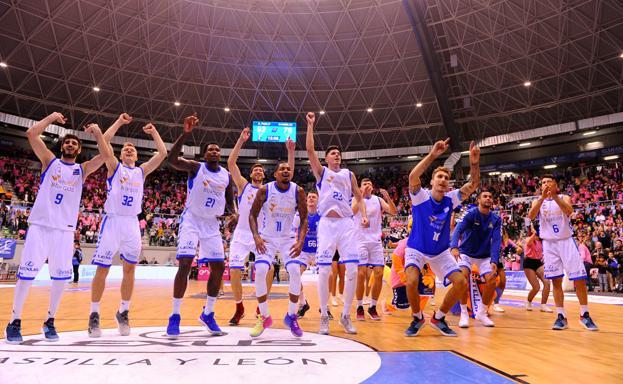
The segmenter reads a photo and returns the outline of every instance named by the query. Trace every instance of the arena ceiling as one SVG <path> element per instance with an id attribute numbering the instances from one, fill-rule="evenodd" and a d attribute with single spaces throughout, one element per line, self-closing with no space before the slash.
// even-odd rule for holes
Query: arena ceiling
<path id="1" fill-rule="evenodd" d="M 318 120 L 316 141 L 323 147 L 335 143 L 347 150 L 358 150 L 425 145 L 447 135 L 433 87 L 403 1 L 387 0 L 216 0 L 212 1 L 122 0 L 1 0 L 0 5 L 0 60 L 8 65 L 0 70 L 0 111 L 37 119 L 55 110 L 67 114 L 74 129 L 94 120 L 106 126 L 123 110 L 140 120 L 156 122 L 165 141 L 174 141 L 180 131 L 182 117 L 196 111 L 202 123 L 192 140 L 195 144 L 214 139 L 231 148 L 241 128 L 253 120 L 299 121 L 299 141 L 304 142 L 304 112 L 326 110 Z M 623 2 L 610 0 L 423 0 L 426 24 L 447 90 L 447 99 L 461 140 L 470 140 L 623 111 Z M 139 122 L 121 131 L 121 135 L 144 138 Z"/>

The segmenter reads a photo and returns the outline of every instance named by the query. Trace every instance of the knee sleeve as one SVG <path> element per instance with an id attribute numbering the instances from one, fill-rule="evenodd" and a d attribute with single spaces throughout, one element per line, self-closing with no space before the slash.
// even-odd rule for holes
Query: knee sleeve
<path id="1" fill-rule="evenodd" d="M 258 298 L 267 294 L 268 289 L 267 288 L 266 277 L 269 269 L 269 265 L 265 263 L 256 263 L 255 266 L 256 274 L 255 285 L 256 291 L 256 295 Z"/>
<path id="2" fill-rule="evenodd" d="M 289 293 L 293 294 L 298 296 L 301 291 L 301 279 L 300 268 L 297 263 L 291 263 L 285 268 L 289 274 L 290 283 L 289 286 Z"/>

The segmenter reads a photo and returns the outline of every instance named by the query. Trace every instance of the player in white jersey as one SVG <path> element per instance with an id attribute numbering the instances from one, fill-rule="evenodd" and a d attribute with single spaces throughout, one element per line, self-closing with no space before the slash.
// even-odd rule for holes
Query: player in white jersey
<path id="1" fill-rule="evenodd" d="M 381 293 L 385 263 L 384 256 L 384 248 L 382 242 L 382 221 L 384 212 L 393 215 L 397 215 L 397 208 L 386 190 L 380 188 L 381 198 L 372 194 L 373 184 L 370 179 L 364 177 L 361 181 L 361 190 L 369 221 L 369 225 L 365 227 L 360 224 L 361 220 L 357 204 L 353 201 L 352 208 L 355 215 L 355 221 L 359 238 L 359 259 L 356 295 L 357 301 L 356 318 L 360 321 L 365 321 L 365 314 L 363 306 L 363 299 L 365 287 L 368 280 L 367 272 L 371 267 L 374 275 L 374 283 L 371 292 L 371 299 L 368 314 L 372 320 L 381 320 L 376 309 L 376 304 Z"/>
<path id="2" fill-rule="evenodd" d="M 46 320 L 43 324 L 42 331 L 46 340 L 55 341 L 59 339 L 54 323 L 54 318 L 58 308 L 66 281 L 71 278 L 72 271 L 73 241 L 81 198 L 83 183 L 87 176 L 99 168 L 103 163 L 103 158 L 99 155 L 81 164 L 75 162 L 82 149 L 81 141 L 76 135 L 67 134 L 61 141 L 61 156 L 59 160 L 47 147 L 40 136 L 51 123 L 65 124 L 66 120 L 62 114 L 55 112 L 33 125 L 27 132 L 27 138 L 35 154 L 43 165 L 38 193 L 28 219 L 29 227 L 20 262 L 14 294 L 13 309 L 10 322 L 6 328 L 6 343 L 19 344 L 23 341 L 21 333 L 21 318 L 23 306 L 33 281 L 47 259 L 51 278 L 50 301 Z M 91 124 L 86 127 L 86 131 L 94 135 L 100 149 L 106 145 L 100 128 L 95 124 Z"/>
<path id="3" fill-rule="evenodd" d="M 265 277 L 278 251 L 289 275 L 289 302 L 287 314 L 284 319 L 284 323 L 295 337 L 301 337 L 303 333 L 298 324 L 298 318 L 296 312 L 301 285 L 300 274 L 300 267 L 301 261 L 297 259 L 301 252 L 307 230 L 307 210 L 305 193 L 301 187 L 291 182 L 292 174 L 289 165 L 285 162 L 279 162 L 274 174 L 276 181 L 267 184 L 259 189 L 252 206 L 249 218 L 249 224 L 256 247 L 256 258 L 255 262 L 256 274 L 256 295 L 260 312 L 257 323 L 250 333 L 252 337 L 259 337 L 264 330 L 272 325 L 272 320 L 268 307 L 268 291 Z M 300 225 L 297 238 L 292 238 L 290 234 L 295 214 L 298 210 L 300 220 Z M 263 210 L 264 224 L 260 230 L 258 223 L 258 217 Z"/>
<path id="4" fill-rule="evenodd" d="M 237 188 L 238 194 L 238 214 L 236 227 L 232 236 L 229 253 L 230 282 L 236 306 L 236 310 L 228 325 L 237 325 L 244 316 L 244 307 L 242 299 L 243 290 L 241 277 L 247 257 L 255 250 L 252 234 L 249 227 L 249 213 L 257 191 L 263 184 L 265 177 L 264 167 L 260 164 L 252 164 L 249 183 L 242 175 L 236 163 L 242 146 L 249 138 L 251 134 L 249 127 L 243 129 L 227 161 L 228 169 Z M 288 138 L 286 145 L 288 156 L 288 163 L 293 171 L 294 168 L 294 157 L 295 143 Z M 267 276 L 267 280 L 273 281 L 272 267 Z"/>
<path id="5" fill-rule="evenodd" d="M 107 169 L 107 187 L 108 195 L 104 207 L 105 215 L 100 227 L 100 231 L 96 250 L 91 263 L 98 266 L 92 282 L 90 311 L 87 334 L 91 337 L 100 337 L 100 302 L 104 292 L 107 275 L 115 254 L 119 253 L 123 268 L 123 276 L 120 289 L 121 301 L 119 309 L 114 315 L 121 335 L 126 336 L 130 334 L 129 315 L 130 302 L 134 286 L 135 267 L 141 252 L 142 244 L 138 216 L 142 212 L 143 188 L 145 178 L 160 166 L 167 156 L 167 149 L 158 132 L 152 124 L 145 125 L 142 131 L 151 136 L 156 146 L 157 151 L 148 161 L 136 167 L 138 157 L 135 145 L 127 141 L 122 147 L 119 161 L 115 156 L 110 142 L 121 126 L 131 123 L 132 118 L 124 112 L 104 134 L 107 145 L 106 151 L 101 153 L 104 158 Z"/>
<path id="6" fill-rule="evenodd" d="M 180 218 L 177 257 L 179 265 L 174 283 L 173 298 L 173 308 L 167 328 L 167 336 L 174 338 L 180 335 L 179 325 L 181 320 L 180 310 L 192 263 L 199 244 L 199 263 L 209 262 L 211 272 L 207 284 L 207 294 L 206 303 L 199 319 L 212 335 L 223 335 L 214 318 L 214 305 L 218 296 L 225 266 L 224 261 L 224 248 L 218 218 L 224 214 L 231 215 L 235 214 L 235 204 L 233 192 L 233 181 L 228 171 L 219 165 L 221 156 L 220 147 L 214 143 L 207 144 L 204 154 L 205 163 L 179 157 L 183 144 L 198 123 L 198 118 L 194 115 L 184 119 L 184 131 L 171 148 L 168 161 L 173 168 L 188 172 L 188 186 L 185 209 Z"/>
<path id="7" fill-rule="evenodd" d="M 586 283 L 587 276 L 581 255 L 573 238 L 573 231 L 570 221 L 570 217 L 573 213 L 570 196 L 559 194 L 557 182 L 551 174 L 545 174 L 541 180 L 541 196 L 533 202 L 528 217 L 532 220 L 538 217 L 540 222 L 540 236 L 542 240 L 545 278 L 552 280 L 554 300 L 556 306 L 557 318 L 552 329 L 561 330 L 568 328 L 568 323 L 564 307 L 564 294 L 562 286 L 563 278 L 566 271 L 569 280 L 574 281 L 576 294 L 580 304 L 580 323 L 588 330 L 595 331 L 599 329 L 591 318 L 588 311 L 588 301 Z"/>
<path id="8" fill-rule="evenodd" d="M 329 297 L 329 281 L 332 259 L 337 248 L 340 255 L 340 263 L 346 264 L 344 306 L 340 321 L 346 332 L 353 334 L 357 332 L 352 323 L 350 317 L 350 309 L 355 292 L 357 275 L 358 253 L 357 240 L 350 197 L 354 197 L 361 213 L 361 224 L 364 228 L 369 225 L 365 207 L 355 175 L 347 169 L 341 169 L 341 153 L 338 147 L 330 146 L 325 152 L 325 160 L 328 167 L 323 167 L 314 148 L 313 127 L 315 120 L 315 113 L 309 112 L 306 117 L 307 123 L 306 148 L 312 170 L 317 181 L 317 188 L 319 195 L 319 211 L 322 217 L 318 226 L 318 232 L 317 263 L 319 267 L 318 287 L 321 313 L 320 328 L 320 334 L 329 334 L 329 319 L 327 311 L 327 305 Z"/>

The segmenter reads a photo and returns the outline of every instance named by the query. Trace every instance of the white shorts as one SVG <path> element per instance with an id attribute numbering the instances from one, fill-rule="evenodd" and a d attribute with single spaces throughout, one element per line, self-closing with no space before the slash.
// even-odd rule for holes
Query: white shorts
<path id="1" fill-rule="evenodd" d="M 240 269 L 244 269 L 245 262 L 248 257 L 250 252 L 255 252 L 255 245 L 252 233 L 247 231 L 234 231 L 230 245 L 229 256 L 229 268 Z"/>
<path id="2" fill-rule="evenodd" d="M 316 253 L 314 252 L 301 252 L 301 253 L 297 259 L 301 262 L 307 267 L 316 263 Z"/>
<path id="3" fill-rule="evenodd" d="M 376 267 L 377 266 L 384 266 L 384 249 L 381 242 L 374 241 L 376 242 L 361 242 L 358 244 L 359 256 L 359 266 L 363 267 L 368 266 Z"/>
<path id="4" fill-rule="evenodd" d="M 98 266 L 107 267 L 111 266 L 113 258 L 118 251 L 120 258 L 131 264 L 137 264 L 142 248 L 142 243 L 138 218 L 135 216 L 116 216 L 106 215 L 101 223 L 97 247 L 91 263 Z"/>
<path id="5" fill-rule="evenodd" d="M 421 252 L 415 249 L 407 247 L 405 251 L 405 269 L 408 267 L 417 267 L 421 274 L 424 264 L 428 263 L 434 274 L 439 277 L 443 276 L 443 282 L 444 286 L 450 285 L 450 281 L 446 278 L 454 272 L 460 272 L 459 266 L 455 258 L 448 249 L 437 255 L 433 256 L 424 254 Z"/>
<path id="6" fill-rule="evenodd" d="M 472 265 L 476 265 L 481 276 L 485 276 L 487 274 L 492 273 L 491 261 L 491 257 L 483 258 L 477 258 L 471 257 L 465 254 L 460 254 L 460 259 L 459 264 L 458 262 L 459 267 L 463 267 L 467 268 L 471 273 L 472 269 Z"/>
<path id="7" fill-rule="evenodd" d="M 340 255 L 339 264 L 350 263 L 358 263 L 359 258 L 358 249 L 358 237 L 355 232 L 355 226 L 352 218 L 337 218 L 321 217 L 318 224 L 317 243 L 317 264 L 320 266 L 328 266 L 332 264 L 332 260 L 336 250 L 336 248 Z"/>
<path id="8" fill-rule="evenodd" d="M 219 220 L 215 217 L 206 218 L 194 216 L 187 211 L 181 216 L 180 223 L 180 227 L 178 236 L 177 259 L 186 258 L 194 258 L 197 252 L 197 246 L 199 246 L 199 255 L 198 262 L 203 263 L 214 261 L 224 261 L 224 248 L 219 226 Z"/>
<path id="9" fill-rule="evenodd" d="M 276 255 L 279 253 L 285 269 L 289 265 L 287 264 L 294 263 L 305 265 L 302 261 L 297 258 L 292 258 L 289 254 L 292 247 L 296 242 L 296 238 L 286 237 L 281 238 L 263 238 L 266 245 L 266 253 L 262 254 L 256 253 L 255 263 L 266 263 L 270 266 L 272 265 Z"/>
<path id="10" fill-rule="evenodd" d="M 19 267 L 17 277 L 23 280 L 34 280 L 43 264 L 48 260 L 50 278 L 53 280 L 67 280 L 71 278 L 73 271 L 72 262 L 74 250 L 73 247 L 74 232 L 34 224 L 30 224 L 28 229 Z"/>
<path id="11" fill-rule="evenodd" d="M 556 240 L 542 240 L 543 248 L 544 276 L 548 279 L 553 279 L 563 277 L 566 271 L 569 280 L 587 279 L 587 276 L 583 260 L 576 244 L 573 238 Z"/>

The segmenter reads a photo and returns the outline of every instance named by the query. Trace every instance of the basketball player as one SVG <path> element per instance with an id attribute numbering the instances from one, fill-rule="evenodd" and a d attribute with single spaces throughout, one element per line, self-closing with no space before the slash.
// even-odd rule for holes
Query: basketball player
<path id="1" fill-rule="evenodd" d="M 476 265 L 479 273 L 485 282 L 481 305 L 474 317 L 487 327 L 493 327 L 494 323 L 487 315 L 487 308 L 492 302 L 496 284 L 496 274 L 497 264 L 499 260 L 501 243 L 501 220 L 499 216 L 491 211 L 493 200 L 492 192 L 482 190 L 477 197 L 478 206 L 469 210 L 458 224 L 453 232 L 450 246 L 452 254 L 458 261 L 464 276 L 468 282 L 471 277 L 472 265 Z M 461 298 L 461 310 L 459 327 L 465 328 L 469 327 L 469 317 L 467 308 L 468 290 L 466 290 Z"/>
<path id="2" fill-rule="evenodd" d="M 451 288 L 446 294 L 442 304 L 431 319 L 430 324 L 444 336 L 456 336 L 456 334 L 446 323 L 445 316 L 451 308 L 462 296 L 467 288 L 467 282 L 450 250 L 450 220 L 453 209 L 476 190 L 480 182 L 479 160 L 480 151 L 473 141 L 470 145 L 470 180 L 459 189 L 449 190 L 450 170 L 444 167 L 438 167 L 433 171 L 430 190 L 422 188 L 420 177 L 431 164 L 448 149 L 449 139 L 435 143 L 429 154 L 414 167 L 409 176 L 409 191 L 412 202 L 413 226 L 407 242 L 405 254 L 405 268 L 407 276 L 407 292 L 414 320 L 405 332 L 407 336 L 416 336 L 426 324 L 421 310 L 418 289 L 420 273 L 427 262 L 435 275 L 441 278 L 445 286 L 452 284 Z"/>
<path id="3" fill-rule="evenodd" d="M 237 325 L 244 316 L 244 307 L 242 299 L 242 282 L 241 278 L 246 258 L 255 248 L 252 234 L 249 228 L 249 213 L 257 191 L 262 185 L 265 177 L 263 165 L 259 164 L 252 164 L 250 175 L 250 183 L 242 176 L 239 168 L 236 163 L 242 146 L 249 138 L 251 133 L 249 128 L 244 128 L 231 152 L 227 162 L 229 171 L 238 191 L 238 207 L 239 217 L 231 240 L 229 264 L 230 272 L 230 282 L 236 306 L 236 310 L 228 324 L 233 326 Z M 285 144 L 288 152 L 288 163 L 293 173 L 294 167 L 294 156 L 295 144 L 289 137 Z M 270 272 L 267 276 L 272 280 Z"/>
<path id="4" fill-rule="evenodd" d="M 350 309 L 355 293 L 358 261 L 357 240 L 353 218 L 353 213 L 350 201 L 353 195 L 358 205 L 361 215 L 361 225 L 366 228 L 369 224 L 364 202 L 354 173 L 345 168 L 341 169 L 341 152 L 337 146 L 329 146 L 325 152 L 326 167 L 322 166 L 314 148 L 313 127 L 315 120 L 315 113 L 309 112 L 306 117 L 307 123 L 306 148 L 313 173 L 317 181 L 317 188 L 319 195 L 318 209 L 321 215 L 318 227 L 318 235 L 317 262 L 319 269 L 318 289 L 319 293 L 321 316 L 319 334 L 329 334 L 329 319 L 327 311 L 327 305 L 329 297 L 329 281 L 332 259 L 336 249 L 340 252 L 340 264 L 346 264 L 346 273 L 344 306 L 340 321 L 346 332 L 354 335 L 356 331 L 350 318 Z"/>
<path id="5" fill-rule="evenodd" d="M 272 325 L 272 319 L 269 312 L 267 297 L 266 275 L 275 256 L 279 251 L 289 275 L 289 301 L 288 310 L 283 323 L 290 329 L 293 336 L 300 337 L 304 334 L 298 323 L 296 311 L 301 287 L 300 270 L 301 261 L 297 259 L 303 246 L 307 229 L 307 210 L 305 193 L 302 188 L 290 181 L 293 175 L 287 162 L 279 162 L 274 173 L 275 181 L 267 184 L 259 189 L 252 206 L 249 218 L 249 225 L 257 249 L 255 262 L 256 274 L 255 288 L 260 312 L 257 323 L 250 333 L 252 337 L 259 337 L 264 330 Z M 290 236 L 290 232 L 296 211 L 300 215 L 300 225 L 297 239 Z M 263 210 L 264 224 L 260 232 L 258 228 L 258 217 Z"/>
<path id="6" fill-rule="evenodd" d="M 317 210 L 318 196 L 317 192 L 312 191 L 307 194 L 306 202 L 308 213 L 308 227 L 307 232 L 300 256 L 298 258 L 302 263 L 300 269 L 301 269 L 300 273 L 303 274 L 306 269 L 316 263 L 317 239 L 317 229 L 320 216 Z M 301 283 L 301 291 L 299 297 L 299 304 L 298 317 L 303 317 L 310 307 L 305 297 L 303 285 Z"/>
<path id="7" fill-rule="evenodd" d="M 22 254 L 17 276 L 18 280 L 15 287 L 12 315 L 5 332 L 6 342 L 10 344 L 19 344 L 23 342 L 21 331 L 21 318 L 23 306 L 33 281 L 47 258 L 51 277 L 50 301 L 46 320 L 43 324 L 42 331 L 46 341 L 57 341 L 59 337 L 54 324 L 54 320 L 61 298 L 66 281 L 70 279 L 72 272 L 73 242 L 81 199 L 83 183 L 87 176 L 98 169 L 103 163 L 103 158 L 99 155 L 81 164 L 75 162 L 82 149 L 82 142 L 76 135 L 66 134 L 61 141 L 61 155 L 60 160 L 48 149 L 40 136 L 51 123 L 66 124 L 66 118 L 60 113 L 54 112 L 27 130 L 27 138 L 35 154 L 42 165 L 42 170 L 38 192 L 28 219 L 29 227 Z M 96 124 L 89 124 L 85 130 L 94 135 L 100 150 L 107 146 L 100 129 Z"/>
<path id="8" fill-rule="evenodd" d="M 135 267 L 141 253 L 142 243 L 139 224 L 137 215 L 142 211 L 143 187 L 145 178 L 160 166 L 167 156 L 167 148 L 152 123 L 145 125 L 142 130 L 153 138 L 157 150 L 151 159 L 138 167 L 135 166 L 138 159 L 137 150 L 131 142 L 125 142 L 121 150 L 120 161 L 115 157 L 110 142 L 120 127 L 130 123 L 133 119 L 124 112 L 104 134 L 108 150 L 102 153 L 107 169 L 107 185 L 108 195 L 104 206 L 105 216 L 102 222 L 96 250 L 91 263 L 97 266 L 91 289 L 91 304 L 88 328 L 88 336 L 93 337 L 101 337 L 99 306 L 104 292 L 106 279 L 114 256 L 118 251 L 123 267 L 123 276 L 120 289 L 121 293 L 120 307 L 115 316 L 119 332 L 123 336 L 130 335 L 129 314 L 130 302 L 134 286 Z"/>
<path id="9" fill-rule="evenodd" d="M 581 308 L 579 320 L 583 327 L 591 331 L 597 331 L 598 328 L 589 315 L 588 306 L 586 282 L 587 277 L 582 258 L 573 237 L 573 231 L 570 221 L 570 217 L 573 212 L 570 197 L 559 193 L 557 182 L 551 174 L 545 174 L 541 180 L 541 196 L 533 202 L 528 217 L 533 221 L 538 215 L 540 222 L 540 236 L 542 240 L 545 278 L 552 280 L 557 317 L 552 329 L 561 330 L 568 328 L 568 323 L 564 307 L 564 294 L 562 286 L 563 276 L 566 271 L 569 279 L 575 283 L 576 293 Z"/>
<path id="10" fill-rule="evenodd" d="M 397 208 L 386 190 L 380 188 L 381 198 L 372 194 L 373 186 L 371 179 L 365 178 L 361 180 L 361 191 L 369 222 L 367 227 L 362 226 L 357 204 L 353 201 L 352 208 L 355 218 L 359 240 L 359 259 L 356 295 L 358 303 L 356 313 L 357 320 L 364 321 L 365 317 L 363 302 L 364 291 L 368 282 L 367 271 L 372 268 L 374 276 L 374 281 L 371 293 L 371 299 L 368 314 L 372 320 L 382 320 L 375 308 L 382 289 L 383 273 L 385 264 L 384 259 L 384 249 L 381 238 L 383 213 L 397 215 Z"/>
<path id="11" fill-rule="evenodd" d="M 174 282 L 173 299 L 173 308 L 167 328 L 167 336 L 174 338 L 180 335 L 179 325 L 181 320 L 180 309 L 187 284 L 189 272 L 199 244 L 199 263 L 209 263 L 210 275 L 207 284 L 207 298 L 203 311 L 198 319 L 212 335 L 223 335 L 214 318 L 214 305 L 218 296 L 224 269 L 224 250 L 218 219 L 225 211 L 228 215 L 235 214 L 235 205 L 233 191 L 233 181 L 228 171 L 219 165 L 221 155 L 219 144 L 209 143 L 206 147 L 204 154 L 205 163 L 185 159 L 179 155 L 184 142 L 199 122 L 195 114 L 184 119 L 184 130 L 171 149 L 168 162 L 174 168 L 188 173 L 187 193 L 185 209 L 180 218 L 177 255 L 179 266 Z"/>

